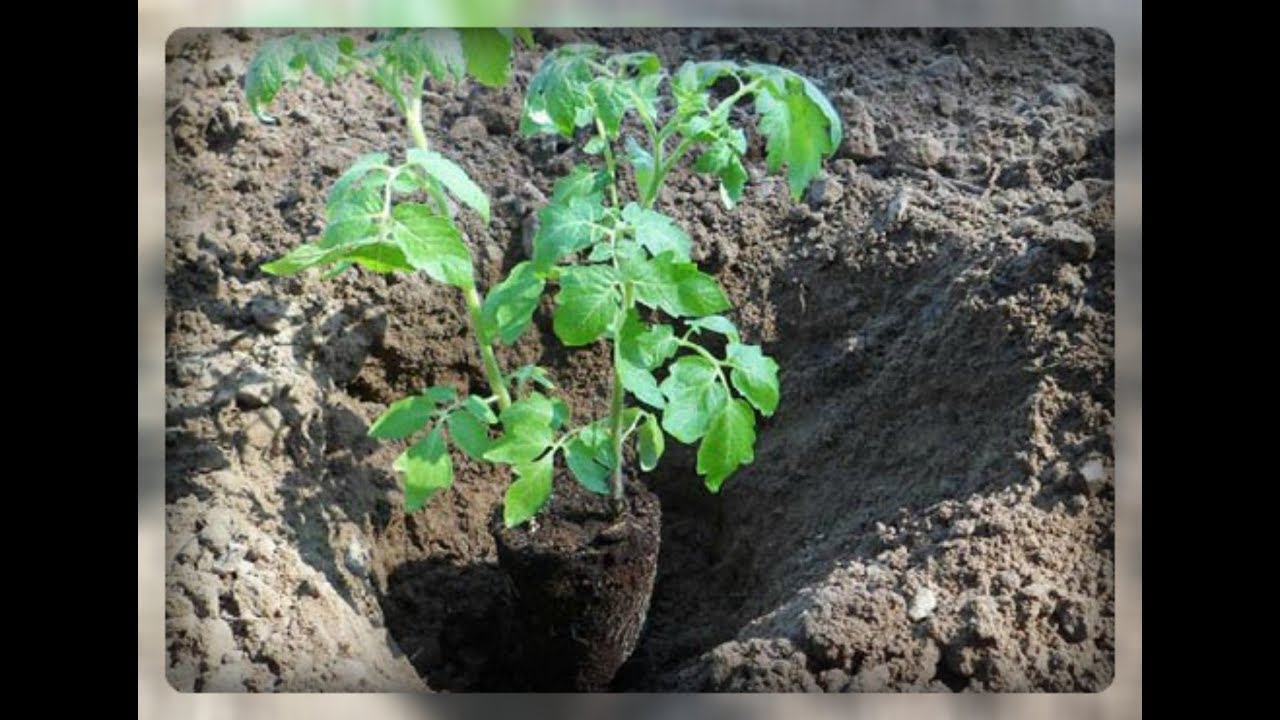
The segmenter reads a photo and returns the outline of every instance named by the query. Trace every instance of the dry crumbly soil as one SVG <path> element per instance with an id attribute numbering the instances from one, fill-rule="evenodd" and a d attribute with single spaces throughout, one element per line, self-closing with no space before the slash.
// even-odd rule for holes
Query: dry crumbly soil
<path id="1" fill-rule="evenodd" d="M 745 337 L 762 344 L 783 368 L 781 409 L 760 424 L 756 459 L 713 497 L 697 481 L 692 450 L 676 446 L 647 480 L 663 502 L 657 586 L 639 646 L 613 682 L 616 690 L 837 691 L 1098 691 L 1110 684 L 1114 665 L 1114 64 L 1110 38 L 1093 30 L 662 30 L 538 31 L 542 48 L 585 39 L 619 51 L 655 49 L 670 68 L 687 59 L 736 58 L 774 62 L 806 74 L 828 93 L 845 121 L 845 142 L 803 203 L 790 203 L 782 179 L 763 175 L 760 142 L 750 148 L 751 181 L 739 207 L 726 212 L 709 177 L 677 172 L 658 203 L 690 232 L 698 260 L 726 286 Z M 422 278 L 350 271 L 339 278 L 270 278 L 258 266 L 320 232 L 325 188 L 356 156 L 377 150 L 403 154 L 408 136 L 390 104 L 371 83 L 353 79 L 328 87 L 313 78 L 276 99 L 277 127 L 258 124 L 242 101 L 243 70 L 265 33 L 203 30 L 176 33 L 167 49 L 166 414 L 166 650 L 170 684 L 187 691 L 498 690 L 517 685 L 493 655 L 510 585 L 498 568 L 487 521 L 506 485 L 503 472 L 455 456 L 456 483 L 424 512 L 405 517 L 391 463 L 400 447 L 366 438 L 366 427 L 391 401 L 431 383 L 483 388 L 459 296 Z M 521 224 L 583 154 L 566 143 L 518 136 L 519 104 L 541 51 L 522 51 L 508 88 L 431 87 L 424 119 L 433 144 L 461 164 L 495 201 L 490 228 L 469 217 L 464 225 L 485 285 L 522 258 Z M 553 339 L 546 303 L 531 333 L 499 354 L 507 367 L 535 361 L 549 368 L 580 420 L 607 411 L 606 354 L 601 347 L 566 351 Z"/>

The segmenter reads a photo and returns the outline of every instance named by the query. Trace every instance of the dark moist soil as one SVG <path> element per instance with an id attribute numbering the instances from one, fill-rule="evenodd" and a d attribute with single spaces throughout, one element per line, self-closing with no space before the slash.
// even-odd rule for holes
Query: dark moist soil
<path id="1" fill-rule="evenodd" d="M 636 649 L 610 686 L 615 690 L 846 691 L 1099 691 L 1110 683 L 1114 665 L 1114 51 L 1105 33 L 1087 30 L 539 30 L 541 48 L 590 39 L 618 52 L 653 48 L 670 68 L 686 59 L 734 58 L 778 63 L 814 79 L 844 119 L 844 142 L 803 202 L 790 202 L 782 178 L 763 175 L 762 143 L 749 147 L 750 182 L 737 209 L 722 208 L 713 179 L 680 170 L 658 200 L 693 237 L 695 257 L 728 291 L 740 329 L 780 362 L 782 394 L 777 414 L 759 422 L 756 459 L 711 496 L 696 478 L 693 450 L 672 442 L 659 470 L 644 480 L 662 500 L 661 540 L 652 606 Z M 178 689 L 195 691 L 498 690 L 527 686 L 504 659 L 502 630 L 511 584 L 499 567 L 489 523 L 510 479 L 505 471 L 455 456 L 456 482 L 423 512 L 406 517 L 392 462 L 402 446 L 365 437 L 368 424 L 393 400 L 437 382 L 476 392 L 485 386 L 456 291 L 420 277 L 349 272 L 338 278 L 270 278 L 258 267 L 321 232 L 325 190 L 356 156 L 378 150 L 402 156 L 408 136 L 388 101 L 368 82 L 306 83 L 283 91 L 273 107 L 280 125 L 260 125 L 247 111 L 240 86 L 246 63 L 267 33 L 204 30 L 175 33 L 167 49 L 166 466 L 168 678 Z M 463 166 L 494 200 L 492 224 L 461 215 L 484 288 L 522 258 L 521 229 L 561 176 L 587 157 L 567 142 L 517 135 L 520 100 L 542 51 L 522 51 L 506 89 L 432 86 L 424 99 L 431 143 Z M 608 353 L 603 346 L 566 350 L 552 337 L 548 298 L 530 333 L 498 354 L 505 368 L 536 361 L 550 370 L 579 422 L 606 414 Z"/>
<path id="2" fill-rule="evenodd" d="M 509 660 L 508 690 L 593 692 L 607 690 L 616 672 L 632 652 L 643 627 L 656 575 L 661 512 L 658 498 L 644 485 L 627 483 L 621 512 L 614 512 L 612 499 L 593 494 L 578 486 L 566 472 L 557 479 L 559 489 L 535 524 L 504 528 L 500 508 L 495 508 L 491 525 L 501 569 L 511 578 L 515 601 L 505 611 L 504 654 Z"/>

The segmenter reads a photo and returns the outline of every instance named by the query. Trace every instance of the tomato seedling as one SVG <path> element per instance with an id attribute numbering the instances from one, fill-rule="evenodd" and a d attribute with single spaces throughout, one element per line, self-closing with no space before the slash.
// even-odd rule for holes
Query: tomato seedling
<path id="1" fill-rule="evenodd" d="M 697 470 L 712 493 L 738 468 L 754 461 L 757 412 L 772 416 L 779 402 L 778 364 L 757 345 L 745 343 L 733 322 L 723 314 L 731 304 L 716 280 L 691 261 L 691 239 L 675 220 L 654 208 L 664 182 L 682 159 L 696 152 L 693 169 L 719 177 L 722 202 L 731 208 L 741 197 L 748 176 L 742 161 L 747 149 L 746 131 L 734 124 L 733 108 L 750 97 L 759 118 L 757 129 L 765 138 L 767 171 L 779 172 L 784 166 L 792 200 L 800 195 L 841 141 L 841 121 L 829 101 L 811 81 L 787 69 L 758 63 L 688 62 L 668 76 L 655 53 L 639 52 L 606 56 L 600 47 L 578 43 L 549 52 L 528 86 L 521 123 L 523 134 L 549 133 L 583 141 L 585 154 L 601 158 L 597 166 L 579 166 L 555 185 L 552 198 L 541 211 L 531 259 L 518 265 L 498 291 L 530 298 L 548 282 L 557 284 L 553 331 L 567 346 L 583 346 L 603 339 L 612 345 L 613 380 L 610 413 L 604 418 L 557 433 L 545 398 L 532 397 L 516 402 L 500 417 L 504 434 L 483 457 L 512 465 L 518 477 L 505 498 L 508 525 L 531 517 L 549 500 L 556 453 L 561 453 L 575 480 L 590 490 L 622 499 L 624 444 L 634 435 L 641 471 L 653 470 L 665 450 L 665 433 L 686 444 L 698 443 Z M 724 354 L 719 356 L 698 340 L 703 331 L 724 337 Z M 713 85 L 731 79 L 734 90 L 713 104 Z M 634 188 L 620 183 L 619 161 L 631 165 Z M 628 406 L 628 393 L 643 407 Z"/>
<path id="2" fill-rule="evenodd" d="M 292 275 L 311 268 L 328 267 L 331 277 L 355 265 L 374 272 L 422 272 L 432 279 L 460 289 L 491 394 L 460 397 L 453 387 L 435 386 L 395 402 L 372 424 L 368 434 L 381 439 L 404 439 L 426 432 L 394 461 L 393 468 L 404 475 L 406 510 L 421 509 L 433 494 L 452 485 L 453 469 L 446 438 L 472 458 L 482 459 L 495 443 L 489 431 L 500 419 L 508 429 L 522 428 L 518 420 L 532 409 L 545 412 L 549 432 L 557 431 L 568 415 L 568 406 L 533 389 L 553 386 L 542 369 L 530 365 L 504 375 L 495 355 L 494 344 L 514 342 L 529 326 L 542 289 L 526 284 L 527 272 L 519 267 L 484 298 L 477 287 L 474 265 L 449 196 L 489 221 L 490 207 L 487 195 L 456 163 L 430 147 L 422 121 L 422 95 L 425 81 L 461 81 L 466 74 L 491 87 L 507 82 L 516 36 L 531 46 L 529 31 L 424 29 L 383 31 L 361 48 L 352 37 L 301 33 L 266 41 L 248 66 L 244 89 L 253 112 L 266 123 L 276 121 L 264 111 L 283 86 L 299 81 L 307 67 L 327 83 L 353 72 L 369 77 L 389 95 L 405 120 L 413 142 L 403 162 L 393 163 L 385 152 L 361 156 L 334 182 L 327 195 L 324 231 L 318 241 L 305 243 L 261 268 L 271 275 Z"/>

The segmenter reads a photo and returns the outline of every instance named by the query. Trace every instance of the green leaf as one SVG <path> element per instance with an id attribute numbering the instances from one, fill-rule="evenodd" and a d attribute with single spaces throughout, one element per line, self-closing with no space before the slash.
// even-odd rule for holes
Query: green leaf
<path id="1" fill-rule="evenodd" d="M 449 432 L 455 444 L 469 456 L 477 460 L 483 460 L 485 452 L 489 449 L 491 442 L 486 425 L 476 418 L 471 412 L 460 408 L 449 414 L 446 420 Z"/>
<path id="2" fill-rule="evenodd" d="M 489 343 L 496 337 L 506 344 L 514 343 L 530 325 L 546 282 L 538 276 L 530 262 L 525 261 L 516 265 L 505 279 L 490 290 L 483 303 L 481 313 L 482 338 Z"/>
<path id="3" fill-rule="evenodd" d="M 575 479 L 586 489 L 599 494 L 606 495 L 610 493 L 608 479 L 610 468 L 598 462 L 595 458 L 598 450 L 597 446 L 590 445 L 580 437 L 576 437 L 565 446 L 565 455 L 566 463 Z"/>
<path id="4" fill-rule="evenodd" d="M 561 288 L 556 298 L 557 304 L 553 317 L 553 327 L 555 334 L 568 346 L 578 346 L 588 344 L 600 337 L 612 326 L 620 309 L 621 298 L 616 286 L 612 269 L 606 266 L 595 265 L 591 266 L 573 266 L 565 269 L 561 277 Z"/>
<path id="5" fill-rule="evenodd" d="M 539 228 L 534 240 L 534 267 L 543 273 L 565 256 L 589 247 L 603 238 L 605 234 L 604 228 L 599 224 L 604 214 L 604 209 L 598 198 L 570 197 L 567 202 L 552 202 L 539 212 Z"/>
<path id="6" fill-rule="evenodd" d="M 764 91 L 756 93 L 756 110 L 761 116 L 758 129 L 767 138 L 766 157 L 769 172 L 777 172 L 785 162 L 788 167 L 788 182 L 793 200 L 798 200 L 811 180 L 819 171 L 823 160 L 838 148 L 841 135 L 839 118 L 821 93 L 807 80 L 791 72 L 777 68 L 773 81 L 764 85 Z M 821 98 L 822 102 L 815 101 L 815 96 Z"/>
<path id="7" fill-rule="evenodd" d="M 545 428 L 550 429 L 555 415 L 555 408 L 553 403 L 550 399 L 538 392 L 534 392 L 525 397 L 513 403 L 500 413 L 500 419 L 505 430 L 516 430 L 530 428 Z"/>
<path id="8" fill-rule="evenodd" d="M 509 34 L 490 28 L 468 28 L 459 30 L 463 51 L 466 58 L 469 73 L 479 82 L 490 87 L 500 87 L 507 82 L 511 67 L 512 40 Z"/>
<path id="9" fill-rule="evenodd" d="M 375 167 L 385 165 L 388 158 L 386 153 L 376 152 L 361 156 L 334 182 L 330 189 L 326 203 L 326 215 L 331 222 L 340 219 L 329 216 L 336 206 L 352 204 L 352 199 L 348 197 L 350 192 L 356 188 L 364 186 L 360 181 Z M 372 211 L 376 212 L 381 210 L 381 198 L 376 196 Z M 367 209 L 364 200 L 360 199 L 359 205 L 361 209 Z M 382 178 L 385 182 L 385 173 Z"/>
<path id="10" fill-rule="evenodd" d="M 623 220 L 634 228 L 636 240 L 655 257 L 669 250 L 674 252 L 676 258 L 687 261 L 690 257 L 692 242 L 687 234 L 676 224 L 675 220 L 659 212 L 641 208 L 635 201 L 626 205 L 622 212 Z"/>
<path id="11" fill-rule="evenodd" d="M 349 246 L 364 240 L 376 239 L 380 229 L 374 218 L 363 216 L 357 216 L 326 224 L 319 246 L 326 249 L 344 246 Z"/>
<path id="12" fill-rule="evenodd" d="M 349 247 L 343 259 L 360 264 L 364 268 L 381 273 L 400 271 L 411 272 L 416 268 L 408 262 L 402 249 L 399 245 L 383 242 L 376 242 Z"/>
<path id="13" fill-rule="evenodd" d="M 489 425 L 496 424 L 499 418 L 493 412 L 489 405 L 476 395 L 469 395 L 463 404 L 463 408 L 474 416 L 478 420 Z"/>
<path id="14" fill-rule="evenodd" d="M 453 403 L 457 397 L 457 391 L 453 386 L 439 385 L 434 385 L 424 389 L 423 394 L 430 402 L 437 404 Z"/>
<path id="15" fill-rule="evenodd" d="M 588 92 L 597 117 L 605 129 L 606 136 L 612 139 L 617 137 L 620 129 L 622 118 L 629 106 L 629 99 L 624 90 L 610 78 L 604 77 L 597 77 L 588 84 Z"/>
<path id="16" fill-rule="evenodd" d="M 725 336 L 735 343 L 740 341 L 740 335 L 738 330 L 734 324 L 727 318 L 721 315 L 710 315 L 705 317 L 697 318 L 686 321 L 688 326 L 696 328 L 708 330 Z"/>
<path id="17" fill-rule="evenodd" d="M 586 165 L 576 165 L 569 174 L 557 180 L 553 187 L 551 203 L 565 203 L 575 197 L 580 197 L 598 204 L 602 202 L 603 194 L 608 182 L 607 173 L 594 169 Z"/>
<path id="18" fill-rule="evenodd" d="M 265 113 L 265 107 L 270 104 L 284 83 L 295 81 L 298 76 L 297 70 L 292 66 L 292 62 L 297 55 L 297 37 L 291 36 L 274 38 L 264 42 L 247 67 L 245 79 L 245 93 L 250 109 L 261 122 L 274 123 L 276 119 Z"/>
<path id="19" fill-rule="evenodd" d="M 648 472 L 654 469 L 657 465 L 665 447 L 665 437 L 656 416 L 652 414 L 646 414 L 645 420 L 638 428 L 638 442 L 640 463 L 642 471 Z"/>
<path id="20" fill-rule="evenodd" d="M 515 35 L 524 43 L 527 48 L 532 48 L 536 45 L 531 30 L 526 27 L 517 27 L 513 29 Z"/>
<path id="21" fill-rule="evenodd" d="M 722 200 L 727 207 L 732 208 L 740 198 L 747 179 L 748 175 L 741 161 L 741 153 L 745 151 L 745 140 L 743 140 L 741 149 L 735 147 L 735 142 L 722 138 L 715 141 L 694 163 L 694 169 L 700 172 L 707 172 L 717 175 L 721 181 L 720 189 Z"/>
<path id="22" fill-rule="evenodd" d="M 556 398 L 551 401 L 553 410 L 551 425 L 553 430 L 559 430 L 570 417 L 570 410 L 566 402 L 560 398 Z"/>
<path id="23" fill-rule="evenodd" d="M 522 366 L 510 375 L 510 379 L 515 381 L 521 391 L 525 386 L 531 382 L 546 388 L 554 388 L 555 384 L 550 379 L 543 368 L 531 364 Z"/>
<path id="24" fill-rule="evenodd" d="M 325 249 L 312 244 L 303 244 L 296 247 L 284 256 L 261 266 L 262 271 L 275 276 L 286 276 L 293 275 L 311 267 L 328 263 L 345 254 L 342 249 Z"/>
<path id="25" fill-rule="evenodd" d="M 389 59 L 400 67 L 407 74 L 412 77 L 426 71 L 438 82 L 448 78 L 461 79 L 465 74 L 467 63 L 458 32 L 452 29 L 430 28 L 401 31 L 392 43 L 389 53 Z"/>
<path id="26" fill-rule="evenodd" d="M 471 287 L 475 284 L 469 251 L 463 243 L 459 232 L 448 219 L 434 214 L 427 205 L 406 202 L 398 205 L 391 211 L 395 223 L 392 233 L 394 239 L 401 247 L 407 260 L 414 268 L 422 270 L 434 280 L 462 288 Z"/>
<path id="27" fill-rule="evenodd" d="M 555 412 L 554 407 L 550 400 L 538 393 L 533 394 L 513 403 L 500 414 L 504 432 L 484 454 L 484 459 L 494 462 L 517 464 L 530 462 L 542 454 L 555 438 L 552 423 Z"/>
<path id="28" fill-rule="evenodd" d="M 659 386 L 667 401 L 663 414 L 662 427 L 675 438 L 684 443 L 692 443 L 705 434 L 712 418 L 729 399 L 728 393 L 719 380 L 717 369 L 710 361 L 700 356 L 687 356 L 677 359 L 671 366 L 669 375 Z"/>
<path id="29" fill-rule="evenodd" d="M 407 437 L 423 428 L 435 410 L 433 403 L 426 397 L 416 395 L 401 399 L 391 404 L 384 413 L 377 418 L 368 431 L 368 436 L 382 439 L 399 439 Z"/>
<path id="30" fill-rule="evenodd" d="M 620 356 L 617 371 L 624 387 L 645 403 L 660 409 L 666 405 L 654 375 L 649 371 L 675 352 L 675 345 L 670 326 L 648 329 L 639 321 L 637 312 L 632 308 L 624 322 L 618 339 Z"/>
<path id="31" fill-rule="evenodd" d="M 487 224 L 490 220 L 490 204 L 487 195 L 467 174 L 462 168 L 452 161 L 436 152 L 415 147 L 409 150 L 407 156 L 409 161 L 419 166 L 430 176 L 442 183 L 454 196 L 477 212 Z"/>
<path id="32" fill-rule="evenodd" d="M 588 108 L 589 97 L 587 88 L 592 76 L 589 60 L 600 52 L 597 46 L 573 44 L 560 47 L 547 54 L 530 82 L 525 98 L 524 112 L 521 121 L 521 130 L 526 136 L 541 132 L 558 133 L 567 138 L 572 138 L 575 128 L 591 123 L 590 112 L 581 114 L 580 110 Z"/>
<path id="33" fill-rule="evenodd" d="M 723 405 L 712 419 L 697 454 L 697 472 L 705 476 L 705 485 L 713 493 L 718 492 L 724 480 L 741 466 L 754 462 L 755 426 L 755 416 L 748 404 L 738 398 Z"/>
<path id="34" fill-rule="evenodd" d="M 624 357 L 620 359 L 617 368 L 618 374 L 624 388 L 645 403 L 661 410 L 666 404 L 660 391 L 658 383 L 652 372 Z"/>
<path id="35" fill-rule="evenodd" d="M 551 497 L 554 459 L 549 453 L 548 456 L 536 462 L 521 464 L 514 466 L 518 479 L 509 486 L 505 496 L 503 515 L 506 527 L 511 528 L 526 522 L 539 512 Z"/>
<path id="36" fill-rule="evenodd" d="M 351 47 L 351 38 L 327 36 L 314 36 L 306 39 L 299 43 L 301 51 L 312 71 L 327 83 L 332 81 L 350 68 L 350 52 L 343 52 L 344 45 Z"/>
<path id="37" fill-rule="evenodd" d="M 649 261 L 630 264 L 627 269 L 628 279 L 632 280 L 637 301 L 647 306 L 660 309 L 673 316 L 681 317 L 706 315 L 722 311 L 730 307 L 729 301 L 713 277 L 701 272 L 694 263 L 676 260 L 674 252 L 668 251 Z"/>
<path id="38" fill-rule="evenodd" d="M 637 186 L 643 193 L 652 183 L 655 170 L 654 159 L 650 153 L 639 145 L 632 136 L 628 136 L 625 141 L 626 156 L 634 171 Z"/>
<path id="39" fill-rule="evenodd" d="M 733 386 L 765 416 L 771 416 L 775 411 L 779 401 L 778 365 L 774 359 L 764 355 L 759 345 L 743 345 L 735 340 L 727 346 L 727 357 L 733 368 L 730 377 Z"/>
<path id="40" fill-rule="evenodd" d="M 447 451 L 442 433 L 438 427 L 430 432 L 425 438 L 409 448 L 394 461 L 393 468 L 405 474 L 405 506 L 408 513 L 422 508 L 430 497 L 440 490 L 451 486 L 453 478 L 453 471 L 451 459 Z"/>

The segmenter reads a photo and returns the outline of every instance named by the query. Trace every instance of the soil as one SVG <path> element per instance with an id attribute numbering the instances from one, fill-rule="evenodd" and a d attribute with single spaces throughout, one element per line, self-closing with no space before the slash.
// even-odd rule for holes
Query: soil
<path id="1" fill-rule="evenodd" d="M 858 691 L 1098 691 L 1110 684 L 1114 666 L 1114 51 L 1108 36 L 1095 30 L 659 30 L 537 31 L 542 47 L 589 39 L 615 50 L 655 49 L 671 68 L 685 59 L 729 57 L 775 62 L 805 74 L 826 91 L 845 121 L 845 142 L 802 203 L 790 203 L 782 178 L 764 175 L 760 141 L 749 148 L 750 181 L 739 207 L 725 211 L 710 178 L 678 171 L 658 201 L 694 238 L 696 259 L 727 288 L 743 333 L 781 365 L 781 407 L 758 425 L 757 459 L 712 496 L 697 481 L 693 451 L 672 441 L 659 469 L 643 479 L 661 498 L 661 542 L 653 600 L 636 649 L 610 685 L 615 690 Z M 360 80 L 326 86 L 313 79 L 283 92 L 273 108 L 281 124 L 261 125 L 247 111 L 240 86 L 245 65 L 266 33 L 198 30 L 175 33 L 167 47 L 166 409 L 167 661 L 170 684 L 187 691 L 498 690 L 522 686 L 503 661 L 501 624 L 510 593 L 488 526 L 505 488 L 505 472 L 455 456 L 456 486 L 407 517 L 391 464 L 401 447 L 365 437 L 366 426 L 394 399 L 434 382 L 476 391 L 485 386 L 457 292 L 419 277 L 349 272 L 338 278 L 270 278 L 257 267 L 320 232 L 325 189 L 354 157 L 377 150 L 403 154 L 408 133 L 379 90 Z M 432 86 L 424 102 L 428 136 L 491 193 L 494 221 L 463 220 L 484 286 L 522 258 L 521 228 L 560 176 L 585 157 L 568 143 L 518 137 L 519 105 L 540 53 L 522 50 L 507 88 Z M 534 361 L 550 369 L 579 421 L 606 413 L 608 356 L 603 346 L 564 350 L 553 337 L 545 304 L 533 331 L 499 355 L 506 368 Z"/>
<path id="2" fill-rule="evenodd" d="M 643 484 L 627 483 L 621 512 L 614 512 L 611 499 L 594 494 L 577 485 L 566 472 L 557 478 L 558 491 L 534 526 L 503 527 L 500 508 L 495 508 L 491 522 L 501 569 L 512 579 L 512 602 L 502 609 L 504 631 L 504 656 L 510 660 L 505 690 L 597 692 L 607 690 L 617 671 L 633 652 L 644 623 L 654 585 L 659 548 L 661 511 L 658 497 Z"/>

